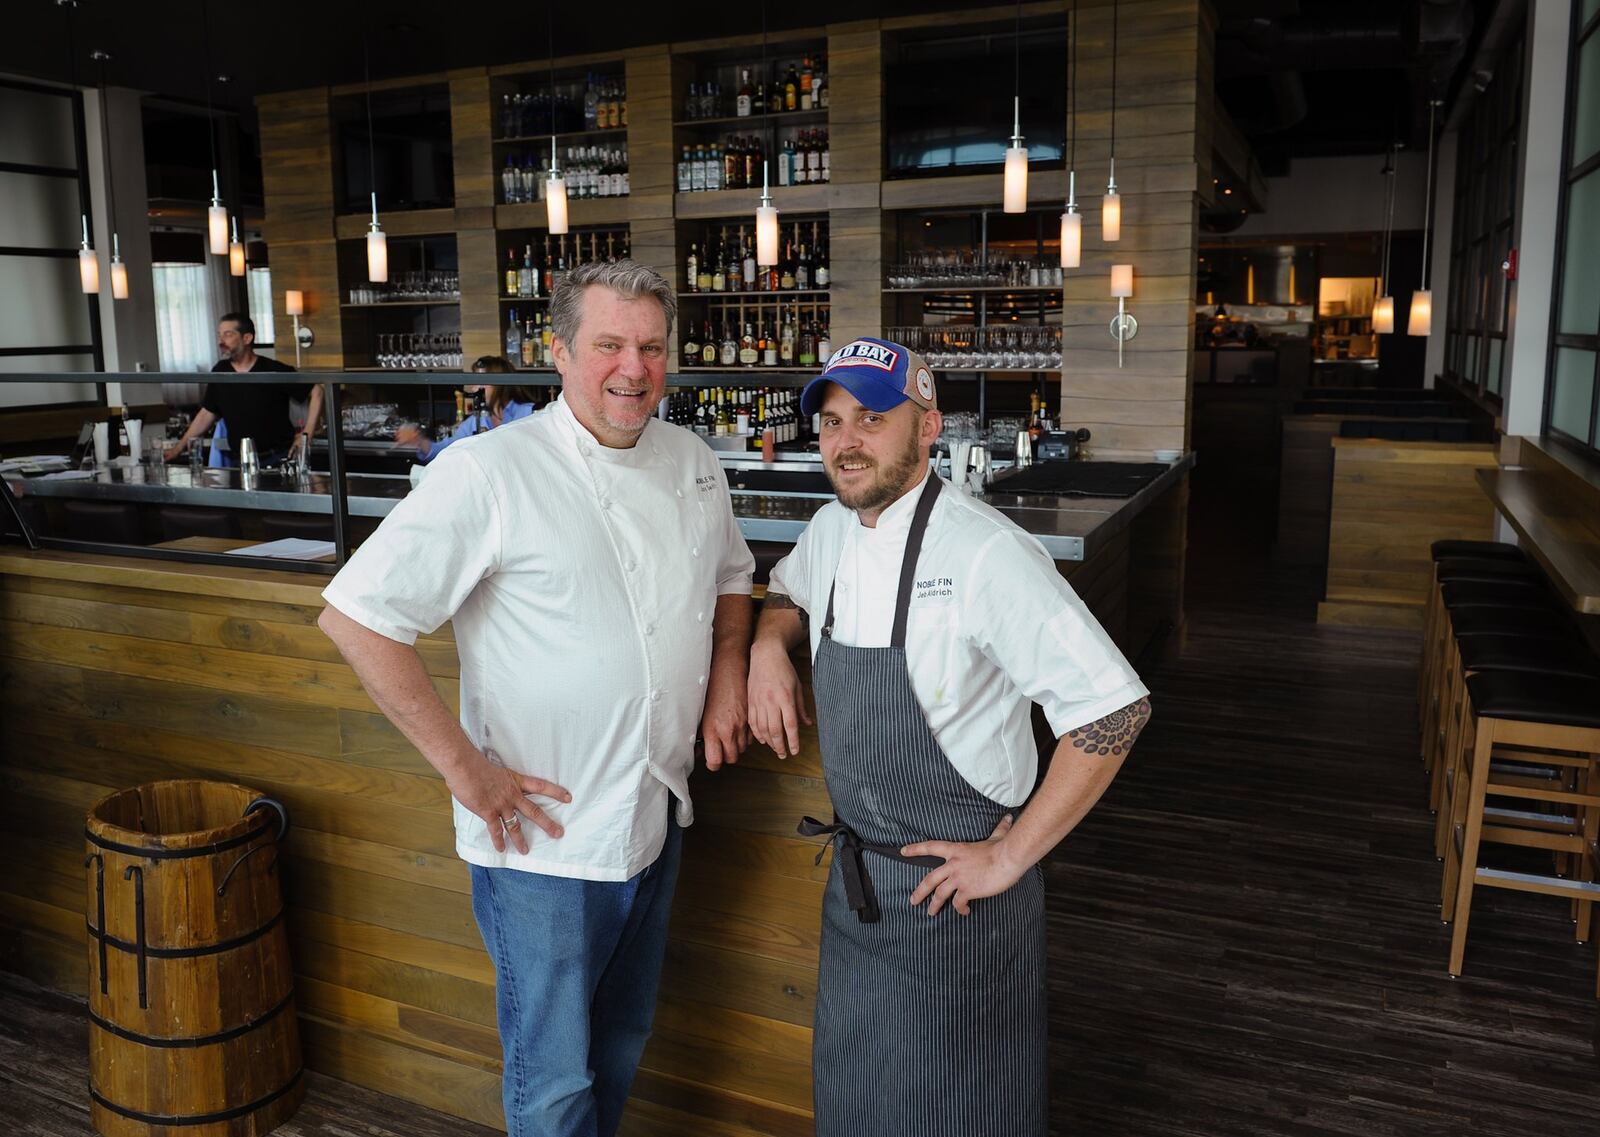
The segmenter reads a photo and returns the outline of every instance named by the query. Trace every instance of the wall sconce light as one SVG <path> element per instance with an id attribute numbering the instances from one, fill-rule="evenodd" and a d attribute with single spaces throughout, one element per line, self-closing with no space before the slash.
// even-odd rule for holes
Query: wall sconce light
<path id="1" fill-rule="evenodd" d="M 1133 338 L 1137 334 L 1138 323 L 1135 317 L 1126 311 L 1125 301 L 1133 295 L 1133 266 L 1129 264 L 1113 264 L 1111 271 L 1111 295 L 1118 299 L 1118 313 L 1109 323 L 1110 334 L 1118 341 L 1118 367 L 1123 367 L 1123 346 L 1126 340 Z"/>
<path id="2" fill-rule="evenodd" d="M 304 314 L 304 299 L 302 290 L 285 290 L 286 313 L 292 317 L 293 322 L 296 358 L 296 367 L 300 365 L 302 348 L 308 349 L 314 344 L 314 333 L 309 327 L 300 325 L 300 316 Z"/>

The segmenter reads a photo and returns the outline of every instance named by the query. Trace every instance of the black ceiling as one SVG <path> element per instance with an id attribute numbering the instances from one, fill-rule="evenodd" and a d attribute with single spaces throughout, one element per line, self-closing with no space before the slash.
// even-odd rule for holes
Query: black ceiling
<path id="1" fill-rule="evenodd" d="M 247 111 L 254 94 L 361 80 L 365 29 L 374 79 L 541 58 L 547 49 L 546 7 L 479 0 L 387 0 L 383 3 L 297 0 L 221 3 L 214 0 L 77 0 L 75 24 L 79 82 L 96 81 L 90 50 L 109 50 L 108 82 L 203 106 L 207 74 L 232 78 L 211 88 L 217 106 Z M 1270 173 L 1294 155 L 1378 153 L 1395 137 L 1420 142 L 1430 91 L 1446 96 L 1458 81 L 1478 35 L 1497 0 L 1218 0 L 1217 90 Z M 695 4 L 617 3 L 603 19 L 583 4 L 558 4 L 553 13 L 556 51 L 570 54 L 761 31 L 761 5 L 750 0 L 714 0 Z M 0 72 L 62 80 L 69 75 L 67 10 L 55 0 L 4 0 L 7 35 L 0 40 Z M 771 31 L 861 19 L 969 9 L 975 0 L 812 0 L 799 4 L 769 4 Z M 960 75 L 930 75 L 928 82 L 960 83 Z M 211 21 L 209 61 L 202 26 L 202 14 Z"/>

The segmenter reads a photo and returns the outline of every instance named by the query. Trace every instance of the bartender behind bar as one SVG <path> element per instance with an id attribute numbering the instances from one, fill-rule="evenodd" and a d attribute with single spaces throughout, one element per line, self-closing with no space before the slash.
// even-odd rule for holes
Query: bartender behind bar
<path id="1" fill-rule="evenodd" d="M 207 384 L 200 409 L 179 441 L 165 451 L 164 458 L 170 462 L 188 450 L 195 440 L 220 420 L 225 424 L 231 450 L 237 452 L 239 439 L 252 438 L 262 465 L 277 465 L 309 444 L 321 414 L 323 395 L 320 385 L 298 386 L 258 384 Z M 254 353 L 255 326 L 248 314 L 227 313 L 218 321 L 219 360 L 211 370 L 215 373 L 280 373 L 296 371 L 291 365 Z M 291 399 L 306 398 L 309 402 L 304 431 L 296 433 L 291 415 Z M 236 465 L 232 459 L 223 464 Z"/>

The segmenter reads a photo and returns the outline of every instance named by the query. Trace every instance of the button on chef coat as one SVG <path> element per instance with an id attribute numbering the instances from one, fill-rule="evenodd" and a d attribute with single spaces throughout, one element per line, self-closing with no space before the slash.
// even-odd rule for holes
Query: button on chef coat
<path id="1" fill-rule="evenodd" d="M 994 509 L 945 485 L 933 509 L 916 569 L 908 614 L 906 653 L 913 690 L 935 736 L 954 767 L 978 791 L 1005 806 L 1021 805 L 1037 779 L 1037 754 L 1031 728 L 1031 702 L 1040 702 L 1057 737 L 1135 702 L 1149 694 L 1136 673 L 1054 565 L 1040 543 Z M 921 484 L 881 513 L 875 528 L 863 527 L 856 514 L 834 500 L 817 512 L 792 551 L 771 572 L 768 591 L 785 594 L 808 613 L 812 655 L 817 651 L 831 587 L 836 577 L 834 639 L 843 646 L 889 647 L 903 555 Z"/>
<path id="2" fill-rule="evenodd" d="M 605 448 L 577 421 L 563 398 L 529 418 L 454 444 L 354 555 L 322 594 L 332 606 L 373 631 L 406 644 L 452 619 L 460 664 L 461 722 L 468 736 L 496 763 L 551 780 L 571 791 L 572 803 L 532 799 L 566 829 L 558 840 L 524 823 L 530 853 L 496 852 L 484 822 L 456 802 L 454 810 L 458 854 L 470 863 L 595 880 L 625 880 L 654 862 L 665 840 L 667 793 L 677 796 L 679 824 L 693 823 L 688 783 L 712 649 L 712 625 L 696 616 L 713 610 L 719 594 L 749 594 L 754 563 L 732 515 L 727 483 L 713 452 L 691 432 L 652 418 L 633 449 Z"/>

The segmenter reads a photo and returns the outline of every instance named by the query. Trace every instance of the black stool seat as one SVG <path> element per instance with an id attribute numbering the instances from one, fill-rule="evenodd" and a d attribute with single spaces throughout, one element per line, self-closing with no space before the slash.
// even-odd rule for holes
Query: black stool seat
<path id="1" fill-rule="evenodd" d="M 268 541 L 290 538 L 329 541 L 334 539 L 333 523 L 329 516 L 317 514 L 285 513 L 269 513 L 262 515 L 260 521 L 263 537 Z"/>
<path id="2" fill-rule="evenodd" d="M 1570 620 L 1560 611 L 1553 609 L 1467 608 L 1451 613 L 1451 629 L 1456 639 L 1479 635 L 1503 635 L 1576 641 L 1577 633 Z"/>
<path id="3" fill-rule="evenodd" d="M 1480 607 L 1503 608 L 1554 608 L 1554 602 L 1547 590 L 1532 581 L 1508 580 L 1492 582 L 1468 581 L 1451 581 L 1441 584 L 1441 595 L 1445 607 L 1453 612 L 1459 609 Z"/>
<path id="4" fill-rule="evenodd" d="M 1465 557 L 1513 560 L 1526 560 L 1526 554 L 1516 545 L 1504 542 L 1455 539 L 1443 539 L 1431 543 L 1431 558 L 1436 561 L 1449 557 Z"/>
<path id="5" fill-rule="evenodd" d="M 1540 570 L 1532 562 L 1485 558 L 1450 557 L 1435 562 L 1436 576 L 1439 581 L 1465 580 L 1490 581 L 1512 579 L 1543 580 Z"/>
<path id="6" fill-rule="evenodd" d="M 1466 637 L 1460 641 L 1459 647 L 1463 668 L 1468 671 L 1519 671 L 1600 679 L 1600 658 L 1578 641 L 1548 640 L 1509 635 L 1484 634 Z"/>
<path id="7" fill-rule="evenodd" d="M 157 511 L 164 541 L 196 536 L 223 538 L 238 538 L 242 535 L 237 513 L 229 510 L 175 506 L 163 506 Z"/>
<path id="8" fill-rule="evenodd" d="M 68 500 L 61 503 L 67 536 L 74 540 L 135 545 L 146 544 L 139 508 L 131 503 L 82 500 Z"/>
<path id="9" fill-rule="evenodd" d="M 1600 680 L 1595 679 L 1511 671 L 1486 671 L 1468 675 L 1466 682 L 1474 711 L 1481 717 L 1600 729 Z"/>

